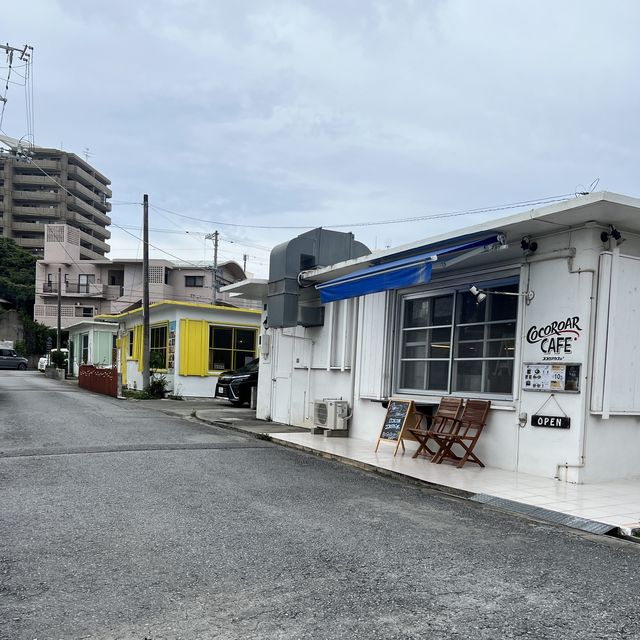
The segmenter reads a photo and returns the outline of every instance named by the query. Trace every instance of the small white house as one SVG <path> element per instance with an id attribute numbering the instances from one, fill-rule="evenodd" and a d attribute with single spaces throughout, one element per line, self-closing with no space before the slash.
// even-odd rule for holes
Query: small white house
<path id="1" fill-rule="evenodd" d="M 198 303 L 171 301 L 161 301 L 150 305 L 149 311 L 150 331 L 150 360 L 153 370 L 164 375 L 171 393 L 188 397 L 214 397 L 217 378 L 222 371 L 240 367 L 257 356 L 261 312 L 256 310 Z M 123 387 L 131 389 L 143 389 L 143 321 L 141 308 L 115 315 L 102 317 L 118 323 L 118 367 Z"/>
<path id="2" fill-rule="evenodd" d="M 474 452 L 489 466 L 581 483 L 640 477 L 640 200 L 603 191 L 395 248 L 327 263 L 308 254 L 287 260 L 289 265 L 305 265 L 281 284 L 272 275 L 279 272 L 282 248 L 272 254 L 258 394 L 258 417 L 300 426 L 313 426 L 315 401 L 333 397 L 347 400 L 351 414 L 350 436 L 376 443 L 385 413 L 383 402 L 392 397 L 412 399 L 420 405 L 436 405 L 444 395 L 492 400 L 488 421 Z M 241 283 L 227 288 L 242 293 Z"/>
<path id="3" fill-rule="evenodd" d="M 87 364 L 104 367 L 109 367 L 115 365 L 118 324 L 114 323 L 88 320 L 74 324 L 68 327 L 69 335 L 69 363 L 71 374 L 77 377 L 79 373 L 80 364 Z"/>

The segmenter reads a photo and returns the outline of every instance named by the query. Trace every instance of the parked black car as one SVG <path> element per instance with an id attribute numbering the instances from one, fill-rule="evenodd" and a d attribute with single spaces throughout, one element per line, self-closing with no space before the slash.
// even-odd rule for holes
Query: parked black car
<path id="1" fill-rule="evenodd" d="M 231 403 L 238 406 L 250 402 L 251 396 L 251 389 L 257 386 L 259 369 L 259 359 L 255 359 L 235 371 L 224 372 L 220 375 L 216 388 L 215 398 L 227 398 Z"/>

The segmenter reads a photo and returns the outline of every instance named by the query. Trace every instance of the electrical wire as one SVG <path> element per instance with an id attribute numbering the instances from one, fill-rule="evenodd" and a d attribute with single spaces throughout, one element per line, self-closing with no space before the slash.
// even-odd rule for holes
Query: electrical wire
<path id="1" fill-rule="evenodd" d="M 575 192 L 558 195 L 493 206 L 434 214 L 376 221 L 329 224 L 322 225 L 323 227 L 333 229 L 342 228 L 365 227 L 440 219 L 500 211 L 528 206 L 533 206 L 562 201 L 575 196 Z M 316 228 L 312 225 L 253 225 L 207 220 L 184 214 L 154 205 L 155 208 L 184 219 L 195 220 L 213 225 L 239 227 L 251 229 L 266 229 L 299 230 Z"/>

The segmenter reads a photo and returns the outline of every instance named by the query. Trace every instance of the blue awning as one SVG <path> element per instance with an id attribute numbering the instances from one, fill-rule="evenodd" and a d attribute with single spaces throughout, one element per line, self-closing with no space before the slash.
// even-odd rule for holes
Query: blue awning
<path id="1" fill-rule="evenodd" d="M 445 255 L 462 254 L 477 249 L 482 249 L 499 242 L 498 236 L 494 235 L 453 246 L 438 249 L 412 256 L 368 267 L 324 283 L 317 284 L 316 288 L 320 293 L 320 299 L 323 304 L 330 302 L 388 290 L 409 287 L 428 283 L 431 279 L 432 264 Z"/>

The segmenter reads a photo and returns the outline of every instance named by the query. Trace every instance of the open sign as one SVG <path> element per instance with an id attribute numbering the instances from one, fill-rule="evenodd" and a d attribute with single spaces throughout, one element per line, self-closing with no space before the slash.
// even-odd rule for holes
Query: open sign
<path id="1" fill-rule="evenodd" d="M 531 417 L 531 422 L 532 426 L 541 427 L 570 429 L 570 418 L 565 416 L 546 416 L 533 414 Z"/>

